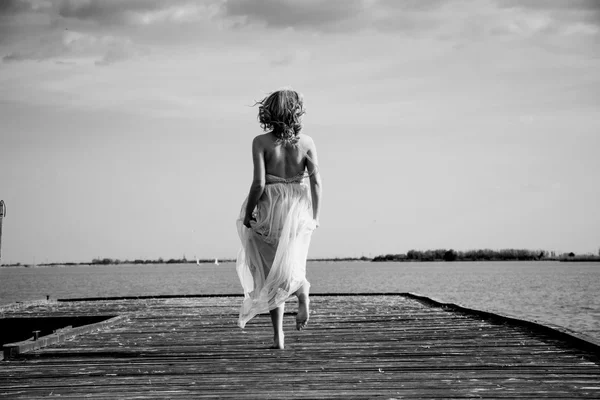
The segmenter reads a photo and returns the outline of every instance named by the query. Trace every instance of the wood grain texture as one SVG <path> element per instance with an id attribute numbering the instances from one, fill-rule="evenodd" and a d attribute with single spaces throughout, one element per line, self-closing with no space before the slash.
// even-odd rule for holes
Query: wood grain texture
<path id="1" fill-rule="evenodd" d="M 245 399 L 289 398 L 300 399 L 395 399 L 458 398 L 539 399 L 600 398 L 600 364 L 596 353 L 572 347 L 566 342 L 539 332 L 446 310 L 398 295 L 377 296 L 314 296 L 308 331 L 294 331 L 295 302 L 288 303 L 285 319 L 286 351 L 269 350 L 272 334 L 268 315 L 256 317 L 242 331 L 236 325 L 240 297 L 176 298 L 37 303 L 3 309 L 0 316 L 122 315 L 122 319 L 110 327 L 75 337 L 61 343 L 20 355 L 14 360 L 0 362 L 0 398 L 33 399 L 57 396 L 70 399 L 127 399 L 204 398 Z"/>

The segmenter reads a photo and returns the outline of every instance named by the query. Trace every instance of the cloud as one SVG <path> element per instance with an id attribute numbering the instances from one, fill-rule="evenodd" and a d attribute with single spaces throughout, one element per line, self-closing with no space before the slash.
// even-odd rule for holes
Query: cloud
<path id="1" fill-rule="evenodd" d="M 546 1 L 483 0 L 474 2 L 455 0 L 301 0 L 208 0 L 201 2 L 187 0 L 0 0 L 0 56 L 4 62 L 53 59 L 67 57 L 88 57 L 93 64 L 105 66 L 137 56 L 143 48 L 159 52 L 187 46 L 232 46 L 253 45 L 262 49 L 272 31 L 285 31 L 286 35 L 277 37 L 278 42 L 290 41 L 290 48 L 296 48 L 306 33 L 340 34 L 340 41 L 358 37 L 364 32 L 395 39 L 435 41 L 457 48 L 468 43 L 535 40 L 536 45 L 559 48 L 562 53 L 575 46 L 582 52 L 590 52 L 590 45 L 574 38 L 598 39 L 600 0 Z M 266 58 L 274 66 L 290 65 L 311 58 L 282 49 L 281 53 L 274 52 Z"/>
<path id="2" fill-rule="evenodd" d="M 456 0 L 414 0 L 410 1 L 384 0 L 337 0 L 325 2 L 314 0 L 299 1 L 287 0 L 226 0 L 222 6 L 221 15 L 225 18 L 235 18 L 244 26 L 262 25 L 269 29 L 292 29 L 310 32 L 355 32 L 366 30 L 391 33 L 403 33 L 411 36 L 420 35 L 441 38 L 460 38 L 477 39 L 501 36 L 519 38 L 539 34 L 560 35 L 564 34 L 591 35 L 598 33 L 596 28 L 600 22 L 600 1 L 594 0 L 565 1 L 561 0 L 537 1 L 495 0 L 468 2 Z"/>
<path id="3" fill-rule="evenodd" d="M 200 4 L 190 0 L 129 0 L 125 1 L 117 0 L 1 0 L 0 4 L 0 17 L 22 15 L 35 13 L 44 14 L 55 22 L 60 21 L 74 21 L 91 22 L 100 26 L 115 25 L 146 24 L 158 22 L 183 22 L 197 19 L 196 17 L 215 13 L 215 8 L 219 3 L 215 0 L 208 0 Z"/>
<path id="4" fill-rule="evenodd" d="M 548 10 L 575 10 L 596 11 L 600 11 L 600 3 L 596 0 L 571 0 L 567 1 L 561 0 L 527 1 L 519 0 L 497 0 L 496 4 L 501 7 L 513 7 L 525 9 Z"/>
<path id="5" fill-rule="evenodd" d="M 511 10 L 524 17 L 539 18 L 546 18 L 548 21 L 547 30 L 559 34 L 582 34 L 586 35 L 598 33 L 598 28 L 600 28 L 600 1 L 594 0 L 573 0 L 567 1 L 555 0 L 533 1 L 497 0 L 496 3 L 500 10 Z"/>
<path id="6" fill-rule="evenodd" d="M 288 0 L 227 0 L 222 7 L 222 14 L 226 17 L 242 19 L 242 25 L 262 25 L 273 29 L 290 28 L 312 32 L 355 32 L 365 30 L 411 33 L 431 31 L 455 22 L 449 18 L 447 11 L 458 4 L 465 14 L 469 12 L 464 3 L 456 0 L 414 0 L 410 1 L 384 0 L 334 0 L 326 2 L 315 0 L 298 1 Z"/>
<path id="7" fill-rule="evenodd" d="M 2 62 L 14 62 L 30 60 L 41 61 L 60 58 L 64 63 L 71 59 L 98 59 L 95 65 L 109 65 L 135 56 L 141 53 L 139 46 L 134 45 L 132 41 L 125 38 L 108 35 L 95 35 L 66 29 L 59 32 L 52 32 L 41 38 L 35 44 L 23 49 L 10 52 L 2 58 Z"/>
<path id="8" fill-rule="evenodd" d="M 281 51 L 270 54 L 268 56 L 271 65 L 276 66 L 286 66 L 291 65 L 297 63 L 306 62 L 310 60 L 311 56 L 309 51 L 303 50 L 289 50 L 285 51 Z"/>
<path id="9" fill-rule="evenodd" d="M 38 6 L 34 5 L 31 1 L 21 0 L 2 0 L 0 3 L 0 16 L 5 15 L 13 15 L 21 13 L 26 12 L 34 11 Z"/>
<path id="10" fill-rule="evenodd" d="M 124 61 L 135 56 L 137 53 L 132 46 L 124 45 L 118 45 L 112 47 L 108 49 L 101 59 L 97 60 L 94 65 L 101 66 L 107 66 L 119 62 Z"/>
<path id="11" fill-rule="evenodd" d="M 13 52 L 6 55 L 2 58 L 3 62 L 13 62 L 26 60 L 31 58 L 28 56 L 17 52 Z"/>
<path id="12" fill-rule="evenodd" d="M 84 20 L 90 20 L 109 24 L 123 22 L 127 20 L 128 14 L 137 12 L 150 11 L 158 8 L 164 3 L 160 1 L 155 1 L 151 2 L 142 0 L 119 1 L 109 0 L 96 1 L 92 0 L 66 0 L 59 4 L 58 14 L 62 17 Z"/>
<path id="13" fill-rule="evenodd" d="M 201 4 L 187 0 L 157 0 L 153 1 L 141 0 L 129 0 L 125 1 L 115 0 L 64 0 L 58 9 L 58 14 L 65 19 L 72 19 L 84 21 L 91 21 L 103 25 L 134 25 L 139 24 L 146 25 L 156 23 L 170 22 L 175 23 L 196 21 L 207 15 L 215 14 L 215 7 L 217 3 L 213 0 Z"/>
<path id="14" fill-rule="evenodd" d="M 218 9 L 209 5 L 191 4 L 181 4 L 175 6 L 154 10 L 148 10 L 136 13 L 131 16 L 131 21 L 138 24 L 145 25 L 149 25 L 157 23 L 179 23 L 194 22 L 200 20 L 205 17 L 210 17 L 216 14 Z"/>
<path id="15" fill-rule="evenodd" d="M 246 24 L 264 24 L 268 27 L 281 28 L 311 28 L 321 30 L 345 30 L 356 24 L 353 20 L 360 19 L 361 13 L 365 10 L 363 1 L 357 0 L 330 0 L 325 2 L 316 0 L 295 1 L 291 0 L 228 0 L 223 5 L 223 14 L 227 17 L 241 17 L 245 19 Z"/>
<path id="16" fill-rule="evenodd" d="M 14 46 L 12 51 L 9 51 L 3 58 L 3 62 L 13 62 L 31 60 L 40 61 L 69 53 L 71 50 L 69 47 L 71 43 L 65 41 L 65 33 L 58 31 L 52 31 L 31 41 L 27 41 Z"/>
<path id="17" fill-rule="evenodd" d="M 140 48 L 148 48 L 147 43 L 157 42 L 159 46 L 180 43 L 179 38 L 197 40 L 199 32 L 207 29 L 207 24 L 201 23 L 209 20 L 218 13 L 218 0 L 208 0 L 201 4 L 188 0 L 40 0 L 36 1 L 22 0 L 0 0 L 0 56 L 4 62 L 14 62 L 28 60 L 42 60 L 66 56 L 87 56 L 96 60 L 98 65 L 108 65 L 131 57 L 140 53 Z M 171 29 L 174 24 L 181 29 Z M 180 26 L 184 24 L 189 24 L 184 29 Z M 138 29 L 141 24 L 145 29 Z"/>

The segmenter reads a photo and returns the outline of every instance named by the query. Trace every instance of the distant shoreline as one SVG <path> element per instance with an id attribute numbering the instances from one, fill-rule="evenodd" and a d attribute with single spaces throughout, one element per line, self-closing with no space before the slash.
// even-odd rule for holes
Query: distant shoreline
<path id="1" fill-rule="evenodd" d="M 550 261 L 571 262 L 600 261 L 600 255 L 586 254 L 576 254 L 572 252 L 559 254 L 543 250 L 513 249 L 503 249 L 499 250 L 483 249 L 460 251 L 456 251 L 452 249 L 437 249 L 424 251 L 414 250 L 410 250 L 406 253 L 381 255 L 372 259 L 373 262 L 384 262 L 388 261 L 405 262 L 423 262 L 442 261 L 449 262 L 488 261 Z"/>
<path id="2" fill-rule="evenodd" d="M 553 252 L 538 250 L 511 249 L 495 250 L 486 249 L 480 250 L 457 251 L 441 249 L 423 251 L 411 250 L 406 253 L 379 255 L 373 258 L 364 256 L 360 257 L 344 257 L 310 258 L 306 261 L 315 262 L 428 262 L 488 262 L 533 261 L 580 262 L 600 262 L 600 255 L 567 253 L 558 255 Z M 214 258 L 189 260 L 184 257 L 180 259 L 167 259 L 159 258 L 155 260 L 145 260 L 141 259 L 129 260 L 123 260 L 107 258 L 95 259 L 89 262 L 44 263 L 36 264 L 17 263 L 0 265 L 0 267 L 43 267 L 66 266 L 129 265 L 181 264 L 211 264 L 235 262 L 235 258 L 227 258 L 218 260 Z"/>

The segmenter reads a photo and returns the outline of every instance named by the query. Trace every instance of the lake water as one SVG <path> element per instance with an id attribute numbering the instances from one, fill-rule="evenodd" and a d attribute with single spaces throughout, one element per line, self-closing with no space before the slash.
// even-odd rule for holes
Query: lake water
<path id="1" fill-rule="evenodd" d="M 390 263 L 351 262 L 309 262 L 307 275 L 312 285 L 311 293 L 408 292 L 418 293 L 441 301 L 561 326 L 600 339 L 600 263 L 517 262 Z M 214 294 L 240 294 L 241 290 L 233 262 L 219 265 L 174 264 L 144 265 L 45 267 L 33 268 L 0 268 L 0 305 L 21 301 L 41 300 L 48 295 L 54 298 L 156 295 Z"/>

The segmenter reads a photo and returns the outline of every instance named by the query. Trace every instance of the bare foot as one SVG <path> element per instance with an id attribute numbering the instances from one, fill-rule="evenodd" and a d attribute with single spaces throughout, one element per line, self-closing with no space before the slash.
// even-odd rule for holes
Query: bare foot
<path id="1" fill-rule="evenodd" d="M 296 329 L 300 331 L 305 329 L 308 323 L 310 311 L 309 310 L 309 305 L 310 301 L 307 295 L 302 295 L 298 297 L 298 311 L 296 317 Z"/>
<path id="2" fill-rule="evenodd" d="M 268 348 L 270 349 L 277 349 L 281 350 L 284 349 L 284 335 L 282 331 L 279 335 L 275 335 L 274 338 L 273 345 Z"/>

